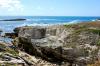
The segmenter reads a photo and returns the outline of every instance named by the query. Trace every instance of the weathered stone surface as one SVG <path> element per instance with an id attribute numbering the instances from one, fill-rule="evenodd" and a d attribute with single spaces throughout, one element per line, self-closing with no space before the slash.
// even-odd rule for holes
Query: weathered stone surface
<path id="1" fill-rule="evenodd" d="M 20 30 L 22 27 L 16 27 L 13 31 L 18 34 Z"/>
<path id="2" fill-rule="evenodd" d="M 91 31 L 88 27 L 84 27 L 81 25 L 82 26 L 78 26 L 78 29 L 75 25 L 75 28 L 74 28 L 70 26 L 66 27 L 62 26 L 46 27 L 47 28 L 41 27 L 22 27 L 19 32 L 18 34 L 18 38 L 17 43 L 15 39 L 16 46 L 30 54 L 41 57 L 43 59 L 53 62 L 57 62 L 62 64 L 62 62 L 68 62 L 70 65 L 71 66 L 75 65 L 80 66 L 86 66 L 86 64 L 93 63 L 96 58 L 97 60 L 97 55 L 99 47 L 97 45 L 100 38 L 100 36 L 98 32 L 97 31 L 93 32 L 94 30 Z"/>
<path id="3" fill-rule="evenodd" d="M 42 27 L 22 27 L 19 32 L 18 36 L 21 37 L 23 37 L 28 38 L 26 37 L 33 39 L 40 39 L 45 37 L 46 29 Z"/>
<path id="4" fill-rule="evenodd" d="M 0 42 L 0 66 L 59 66 L 55 63 L 51 63 L 42 59 L 38 57 L 32 56 L 26 53 L 19 50 L 17 49 L 19 48 L 12 48 L 11 45 L 8 44 L 4 42 Z M 67 66 L 68 64 L 69 63 L 64 64 Z M 13 45 L 12 44 L 12 46 L 13 46 Z M 2 50 L 1 51 L 1 49 L 2 49 Z"/>
<path id="5" fill-rule="evenodd" d="M 25 66 L 26 62 L 25 64 L 24 60 L 21 59 L 18 54 L 18 51 L 15 50 L 9 47 L 13 46 L 4 42 L 0 42 L 0 66 L 11 66 L 15 65 L 20 66 Z"/>
<path id="6" fill-rule="evenodd" d="M 13 38 L 18 37 L 18 34 L 16 33 L 5 33 L 5 37 Z"/>

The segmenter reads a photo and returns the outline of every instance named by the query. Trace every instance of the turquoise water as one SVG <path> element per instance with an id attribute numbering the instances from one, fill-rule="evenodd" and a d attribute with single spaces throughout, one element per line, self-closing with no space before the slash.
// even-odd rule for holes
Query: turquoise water
<path id="1" fill-rule="evenodd" d="M 28 20 L 24 21 L 0 21 L 0 29 L 1 29 L 5 32 L 13 32 L 13 30 L 15 27 L 26 26 L 26 25 L 31 26 L 41 25 L 42 26 L 48 25 L 59 24 L 72 23 L 82 22 L 91 21 L 97 19 L 99 19 L 100 17 L 81 17 L 67 16 L 0 16 L 0 20 L 6 19 L 10 19 L 23 18 Z"/>

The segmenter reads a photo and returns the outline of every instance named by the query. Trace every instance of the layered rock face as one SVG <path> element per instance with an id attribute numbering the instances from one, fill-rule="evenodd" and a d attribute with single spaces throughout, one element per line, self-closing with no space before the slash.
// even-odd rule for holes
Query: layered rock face
<path id="1" fill-rule="evenodd" d="M 28 53 L 36 56 L 41 57 L 41 58 L 51 62 L 55 62 L 59 64 L 60 65 L 64 64 L 62 63 L 64 62 L 68 62 L 69 64 L 69 66 L 75 66 L 73 65 L 82 66 L 86 66 L 88 64 L 93 63 L 93 61 L 97 59 L 97 56 L 99 48 L 97 45 L 98 45 L 100 37 L 99 34 L 98 30 L 96 33 L 94 29 L 91 29 L 87 27 L 84 27 L 84 25 L 78 26 L 74 25 L 70 25 L 69 27 L 69 25 L 65 26 L 64 25 L 60 25 L 58 26 L 41 27 L 40 26 L 36 27 L 35 26 L 33 27 L 20 27 L 20 29 L 16 32 L 18 32 L 18 36 L 15 40 L 14 43 L 19 49 L 20 47 L 20 50 L 26 51 Z M 63 65 L 66 66 L 68 65 Z"/>
<path id="2" fill-rule="evenodd" d="M 25 27 L 21 28 L 19 33 L 18 36 L 20 37 L 24 37 L 34 39 L 39 39 L 44 38 L 46 33 L 46 29 L 41 27 Z"/>
<path id="3" fill-rule="evenodd" d="M 58 66 L 55 64 L 53 64 L 47 61 L 40 59 L 42 58 L 37 58 L 34 56 L 32 56 L 26 53 L 19 50 L 17 49 L 19 48 L 14 48 L 12 44 L 8 44 L 4 42 L 0 42 L 0 66 Z"/>
<path id="4" fill-rule="evenodd" d="M 18 54 L 19 54 L 18 51 L 11 48 L 12 44 L 8 44 L 4 42 L 1 42 L 0 40 L 0 66 L 15 66 L 13 65 L 21 66 L 25 66 L 27 64 L 24 62 L 25 61 L 21 59 Z"/>

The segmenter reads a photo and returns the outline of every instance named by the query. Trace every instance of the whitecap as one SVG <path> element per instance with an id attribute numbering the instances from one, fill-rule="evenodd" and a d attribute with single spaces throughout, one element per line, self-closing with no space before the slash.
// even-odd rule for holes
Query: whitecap
<path id="1" fill-rule="evenodd" d="M 78 20 L 74 20 L 67 23 L 68 24 L 73 24 L 80 23 L 82 21 Z"/>

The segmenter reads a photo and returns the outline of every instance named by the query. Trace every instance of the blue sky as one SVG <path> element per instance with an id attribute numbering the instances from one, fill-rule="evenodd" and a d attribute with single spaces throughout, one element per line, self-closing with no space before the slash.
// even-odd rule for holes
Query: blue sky
<path id="1" fill-rule="evenodd" d="M 11 16 L 15 15 L 13 16 L 100 16 L 100 0 L 0 0 L 0 15 L 5 16 L 11 15 Z"/>

